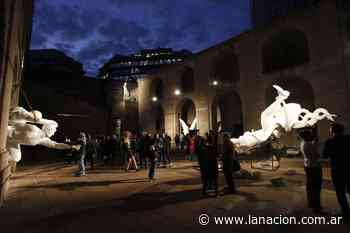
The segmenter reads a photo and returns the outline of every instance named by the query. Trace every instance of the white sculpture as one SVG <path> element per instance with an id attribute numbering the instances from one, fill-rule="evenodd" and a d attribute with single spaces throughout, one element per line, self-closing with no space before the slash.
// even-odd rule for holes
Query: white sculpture
<path id="1" fill-rule="evenodd" d="M 7 136 L 7 149 L 9 152 L 10 156 L 9 160 L 19 162 L 21 159 L 21 150 L 20 145 L 42 145 L 50 148 L 59 149 L 70 149 L 79 150 L 81 146 L 77 145 L 70 145 L 63 143 L 58 143 L 50 139 L 54 134 L 58 126 L 57 122 L 43 118 L 41 112 L 35 111 L 28 112 L 24 108 L 20 107 L 15 107 L 10 113 L 8 129 Z M 40 128 L 36 125 L 41 125 L 41 128 Z"/>
<path id="2" fill-rule="evenodd" d="M 325 108 L 318 108 L 313 113 L 301 107 L 300 104 L 294 103 L 285 104 L 285 100 L 289 97 L 290 93 L 276 85 L 272 86 L 278 91 L 278 95 L 272 104 L 261 113 L 261 123 L 262 129 L 250 132 L 246 132 L 238 138 L 232 138 L 231 140 L 235 146 L 236 150 L 239 152 L 245 152 L 268 140 L 271 136 L 275 138 L 280 138 L 283 132 L 284 131 L 288 132 L 299 128 L 310 127 L 316 124 L 320 120 L 327 119 L 333 122 L 336 115 L 329 113 Z"/>
<path id="3" fill-rule="evenodd" d="M 180 121 L 183 134 L 185 135 L 189 134 L 190 129 L 191 130 L 195 130 L 197 126 L 197 119 L 195 118 L 192 123 L 190 127 L 188 127 L 188 126 L 180 117 L 179 121 Z"/>
<path id="4" fill-rule="evenodd" d="M 127 82 L 128 81 L 124 82 L 123 87 L 123 99 L 124 101 L 129 100 L 130 100 L 131 97 L 129 91 L 127 87 Z"/>

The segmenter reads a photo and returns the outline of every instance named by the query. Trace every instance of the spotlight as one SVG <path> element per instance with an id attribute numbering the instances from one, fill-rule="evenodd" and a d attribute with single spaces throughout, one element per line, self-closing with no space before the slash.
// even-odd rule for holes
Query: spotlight
<path id="1" fill-rule="evenodd" d="M 212 82 L 213 86 L 217 86 L 218 85 L 218 81 L 216 80 L 215 80 Z"/>
<path id="2" fill-rule="evenodd" d="M 152 97 L 152 101 L 155 102 L 158 100 L 157 97 L 153 96 L 155 97 Z"/>
<path id="3" fill-rule="evenodd" d="M 181 93 L 182 92 L 178 89 L 177 88 L 174 92 L 175 95 L 180 95 Z"/>

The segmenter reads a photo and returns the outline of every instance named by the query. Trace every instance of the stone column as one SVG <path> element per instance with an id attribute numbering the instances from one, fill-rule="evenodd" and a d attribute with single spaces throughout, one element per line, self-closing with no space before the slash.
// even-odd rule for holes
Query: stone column
<path id="1" fill-rule="evenodd" d="M 2 58 L 1 70 L 0 77 L 0 114 L 0 162 L 0 207 L 6 198 L 6 194 L 8 189 L 10 173 L 11 171 L 10 166 L 8 162 L 8 153 L 6 149 L 8 119 L 9 115 L 9 111 L 11 100 L 11 95 L 13 78 L 13 74 L 10 70 L 9 49 L 12 33 L 11 31 L 9 26 L 5 27 L 4 52 L 5 53 L 1 54 Z M 8 19 L 10 19 L 9 25 L 12 25 L 12 19 L 13 15 L 14 3 L 5 5 L 5 12 L 9 6 L 10 8 L 10 18 L 6 13 L 5 16 L 5 22 L 8 22 Z"/>
<path id="2" fill-rule="evenodd" d="M 12 86 L 13 76 L 13 72 L 9 72 L 10 70 L 5 66 L 2 85 L 1 84 L 0 99 L 0 128 L 2 129 L 0 132 L 0 206 L 2 202 L 6 197 L 6 193 L 8 188 L 8 183 L 11 171 L 11 167 L 8 162 L 8 153 L 6 149 L 7 130 L 9 114 L 11 99 Z M 5 59 L 5 62 L 8 63 L 7 59 Z"/>
<path id="3" fill-rule="evenodd" d="M 111 80 L 106 80 L 105 87 L 106 95 L 108 106 L 110 111 L 109 122 L 109 128 L 107 131 L 113 134 L 116 134 L 118 129 L 119 131 L 124 128 L 125 120 L 125 104 L 123 100 L 123 81 L 109 79 Z"/>

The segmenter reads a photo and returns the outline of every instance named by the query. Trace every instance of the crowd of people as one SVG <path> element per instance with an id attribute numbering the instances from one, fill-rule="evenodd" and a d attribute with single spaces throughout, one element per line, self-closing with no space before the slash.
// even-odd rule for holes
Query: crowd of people
<path id="1" fill-rule="evenodd" d="M 202 184 L 202 195 L 210 195 L 216 197 L 218 196 L 218 183 L 219 171 L 218 160 L 221 159 L 223 166 L 223 171 L 227 185 L 224 189 L 224 194 L 232 194 L 236 193 L 236 188 L 233 176 L 233 172 L 240 170 L 240 167 L 235 150 L 230 140 L 230 135 L 224 133 L 216 134 L 212 131 L 206 133 L 204 137 L 198 135 L 198 130 L 190 130 L 190 133 L 185 137 L 186 143 L 185 142 L 188 158 L 190 160 L 197 160 L 199 165 Z M 214 193 L 214 195 L 210 194 Z"/>
<path id="2" fill-rule="evenodd" d="M 95 166 L 96 161 L 102 161 L 105 166 L 111 166 L 118 165 L 124 168 L 127 173 L 130 170 L 149 169 L 148 176 L 151 181 L 154 179 L 156 167 L 174 167 L 171 156 L 171 147 L 172 139 L 167 133 L 151 135 L 145 132 L 139 135 L 132 134 L 130 131 L 125 131 L 119 139 L 116 135 L 104 137 L 104 136 L 95 137 L 81 131 L 77 140 L 73 141 L 66 139 L 66 144 L 76 144 L 80 145 L 80 151 L 69 151 L 66 155 L 66 162 L 70 164 L 74 162 L 80 166 L 75 176 L 86 176 L 86 166 L 89 162 L 92 170 Z M 229 135 L 223 135 L 223 139 L 219 140 L 217 135 L 212 132 L 206 133 L 205 137 L 198 136 L 198 130 L 191 130 L 188 135 L 178 134 L 174 137 L 175 152 L 186 155 L 183 159 L 191 161 L 198 161 L 203 187 L 202 191 L 204 195 L 211 193 L 218 195 L 218 157 L 222 158 L 223 164 L 223 169 L 227 183 L 226 193 L 235 193 L 236 191 L 233 179 L 233 168 L 238 166 L 239 170 L 239 163 L 236 159 L 235 152 L 229 139 Z"/>
<path id="3" fill-rule="evenodd" d="M 160 134 L 150 135 L 145 132 L 140 135 L 135 135 L 126 130 L 119 139 L 117 136 L 107 137 L 93 137 L 81 132 L 77 141 L 73 143 L 68 140 L 65 143 L 78 144 L 82 147 L 79 151 L 71 151 L 69 156 L 67 156 L 67 162 L 70 163 L 74 160 L 79 164 L 79 169 L 76 175 L 79 176 L 86 175 L 85 165 L 89 161 L 90 165 L 93 169 L 96 160 L 101 160 L 105 166 L 113 166 L 116 161 L 128 172 L 131 169 L 149 169 L 148 176 L 151 181 L 154 179 L 156 166 L 172 167 L 171 148 L 172 139 L 166 134 Z M 324 214 L 321 203 L 321 195 L 323 178 L 322 175 L 322 159 L 330 159 L 332 180 L 336 193 L 337 199 L 341 208 L 342 214 L 348 216 L 350 212 L 346 194 L 350 192 L 350 180 L 349 172 L 347 168 L 350 161 L 349 157 L 345 154 L 347 143 L 349 142 L 350 136 L 344 135 L 344 126 L 337 124 L 333 124 L 330 129 L 330 138 L 326 141 L 322 153 L 319 153 L 316 137 L 314 130 L 305 128 L 299 131 L 300 145 L 300 150 L 304 158 L 304 168 L 306 176 L 306 189 L 308 205 L 315 213 Z M 198 161 L 198 165 L 202 184 L 202 194 L 218 197 L 218 179 L 219 175 L 218 164 L 218 160 L 222 159 L 222 167 L 227 186 L 223 189 L 225 194 L 232 194 L 237 192 L 233 176 L 233 173 L 240 170 L 240 166 L 234 146 L 230 140 L 230 135 L 223 133 L 216 134 L 212 132 L 206 133 L 204 137 L 200 136 L 197 130 L 190 130 L 189 135 L 177 135 L 174 137 L 175 149 L 178 152 L 183 152 L 189 161 Z"/>
<path id="4" fill-rule="evenodd" d="M 80 132 L 77 140 L 73 141 L 69 139 L 64 140 L 68 144 L 76 144 L 80 145 L 80 150 L 76 151 L 67 151 L 65 158 L 67 163 L 75 163 L 79 164 L 79 171 L 75 174 L 78 176 L 82 176 L 86 175 L 86 164 L 89 163 L 92 169 L 94 168 L 96 161 L 103 161 L 104 166 L 111 166 L 118 165 L 124 167 L 125 171 L 127 172 L 132 169 L 137 171 L 141 168 L 148 169 L 146 168 L 158 166 L 171 167 L 173 166 L 170 154 L 171 149 L 171 138 L 166 134 L 160 134 L 150 135 L 145 132 L 140 135 L 133 134 L 129 131 L 126 131 L 119 137 L 115 135 L 111 136 L 92 136 L 84 132 Z"/>

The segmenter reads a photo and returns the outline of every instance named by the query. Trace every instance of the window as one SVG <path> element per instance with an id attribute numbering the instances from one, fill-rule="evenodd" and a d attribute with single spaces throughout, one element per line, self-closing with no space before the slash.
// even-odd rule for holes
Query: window
<path id="1" fill-rule="evenodd" d="M 153 80 L 151 86 L 151 92 L 153 96 L 151 97 L 157 97 L 157 99 L 161 99 L 163 96 L 163 83 L 161 79 L 160 78 L 156 78 L 158 79 Z"/>
<path id="2" fill-rule="evenodd" d="M 213 69 L 211 76 L 212 76 L 213 80 L 219 81 L 221 83 L 231 84 L 239 80 L 240 76 L 238 60 L 237 56 L 232 52 L 232 53 L 227 52 L 225 53 L 220 55 L 214 60 Z"/>
<path id="3" fill-rule="evenodd" d="M 181 77 L 181 91 L 184 93 L 188 93 L 193 92 L 195 88 L 194 73 L 193 69 L 189 67 L 186 67 L 183 71 Z"/>
<path id="4" fill-rule="evenodd" d="M 308 43 L 305 33 L 295 30 L 291 30 L 289 31 L 279 32 L 271 37 L 264 45 L 262 49 L 262 57 L 263 73 L 268 73 L 277 71 L 289 68 L 308 63 L 309 61 L 309 52 Z"/>

